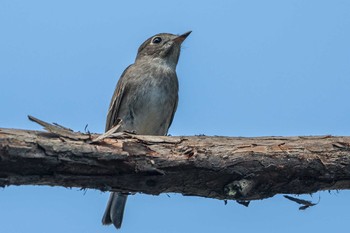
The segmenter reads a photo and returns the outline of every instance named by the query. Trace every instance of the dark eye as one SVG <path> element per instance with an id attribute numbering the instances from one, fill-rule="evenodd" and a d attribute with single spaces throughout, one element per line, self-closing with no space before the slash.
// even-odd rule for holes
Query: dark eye
<path id="1" fill-rule="evenodd" d="M 152 43 L 157 44 L 158 44 L 162 41 L 161 37 L 156 37 L 152 39 Z"/>

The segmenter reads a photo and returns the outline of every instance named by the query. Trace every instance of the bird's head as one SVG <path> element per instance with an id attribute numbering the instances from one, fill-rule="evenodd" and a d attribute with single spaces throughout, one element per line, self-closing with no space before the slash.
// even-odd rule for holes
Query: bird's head
<path id="1" fill-rule="evenodd" d="M 168 65 L 176 67 L 179 58 L 181 46 L 182 42 L 187 38 L 191 31 L 190 31 L 180 35 L 176 35 L 167 33 L 163 33 L 157 34 L 153 36 L 148 39 L 139 47 L 136 59 L 136 61 L 145 59 L 156 60 L 163 63 L 167 63 Z"/>

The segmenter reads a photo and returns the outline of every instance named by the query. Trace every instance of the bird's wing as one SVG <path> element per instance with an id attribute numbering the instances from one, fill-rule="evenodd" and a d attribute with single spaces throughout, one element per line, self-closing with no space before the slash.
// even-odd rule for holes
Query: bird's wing
<path id="1" fill-rule="evenodd" d="M 169 124 L 169 125 L 167 130 L 167 132 L 170 127 L 174 118 L 175 113 L 178 105 L 178 98 L 176 98 L 176 101 L 174 105 L 172 113 Z"/>
<path id="2" fill-rule="evenodd" d="M 126 91 L 125 89 L 127 80 L 125 79 L 127 71 L 132 65 L 129 65 L 124 71 L 121 76 L 118 82 L 111 101 L 108 112 L 106 123 L 105 131 L 107 131 L 112 128 L 116 124 L 121 103 Z"/>

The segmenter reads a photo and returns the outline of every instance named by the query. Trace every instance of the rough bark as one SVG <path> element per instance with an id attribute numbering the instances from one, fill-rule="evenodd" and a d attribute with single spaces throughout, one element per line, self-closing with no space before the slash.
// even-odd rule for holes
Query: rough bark
<path id="1" fill-rule="evenodd" d="M 156 194 L 172 192 L 219 199 L 252 200 L 270 197 L 279 193 L 299 194 L 304 193 L 311 193 L 321 190 L 350 189 L 350 137 L 335 137 L 331 136 L 313 137 L 259 137 L 255 138 L 195 136 L 187 137 L 171 137 L 145 136 L 125 134 L 91 143 L 98 135 L 76 139 L 59 137 L 55 134 L 39 131 L 8 129 L 0 129 L 0 186 L 17 185 L 42 185 L 90 188 L 106 191 L 139 192 L 150 194 Z"/>

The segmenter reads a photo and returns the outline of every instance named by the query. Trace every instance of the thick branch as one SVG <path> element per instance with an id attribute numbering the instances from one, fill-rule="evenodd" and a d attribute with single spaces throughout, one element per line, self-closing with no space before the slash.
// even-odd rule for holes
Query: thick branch
<path id="1" fill-rule="evenodd" d="M 122 135 L 117 138 L 105 138 L 101 141 L 90 143 L 92 139 L 81 139 L 77 140 L 59 137 L 51 133 L 35 131 L 8 129 L 0 129 L 0 186 L 15 185 L 43 185 L 90 188 L 107 191 L 140 192 L 151 194 L 157 194 L 171 192 L 221 199 L 227 199 L 250 200 L 270 197 L 278 193 L 311 193 L 319 190 L 350 189 L 350 137 L 275 137 L 241 138 L 196 136 L 190 137 L 168 137 L 129 135 Z M 91 137 L 96 138 L 98 134 Z"/>

